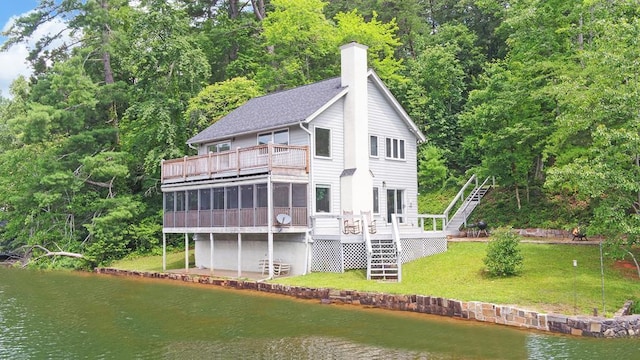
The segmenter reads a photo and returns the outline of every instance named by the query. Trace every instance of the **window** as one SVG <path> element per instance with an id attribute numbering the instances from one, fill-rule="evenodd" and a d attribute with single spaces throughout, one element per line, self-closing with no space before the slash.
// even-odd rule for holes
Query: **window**
<path id="1" fill-rule="evenodd" d="M 225 208 L 225 204 L 224 200 L 225 198 L 224 193 L 224 189 L 225 188 L 222 187 L 218 188 L 214 188 L 213 191 L 213 209 L 218 210 L 222 210 Z"/>
<path id="2" fill-rule="evenodd" d="M 232 187 L 227 187 L 225 188 L 226 196 L 226 209 L 237 209 L 238 207 L 238 187 L 236 186 L 230 186 Z"/>
<path id="3" fill-rule="evenodd" d="M 268 205 L 268 201 L 267 184 L 257 184 L 256 187 L 256 195 L 257 207 L 260 208 L 266 208 Z"/>
<path id="4" fill-rule="evenodd" d="M 252 185 L 244 185 L 240 187 L 241 189 L 241 202 L 240 207 L 244 209 L 249 209 L 253 208 L 254 198 L 253 194 L 254 192 L 254 186 Z"/>
<path id="5" fill-rule="evenodd" d="M 176 211 L 184 211 L 185 209 L 185 192 L 183 191 L 179 191 L 175 193 L 177 194 L 176 195 L 175 199 L 176 203 Z"/>
<path id="6" fill-rule="evenodd" d="M 290 205 L 289 197 L 290 193 L 289 184 L 287 183 L 273 183 L 273 207 L 289 207 Z"/>
<path id="7" fill-rule="evenodd" d="M 190 190 L 187 192 L 188 198 L 188 210 L 198 210 L 198 190 Z"/>
<path id="8" fill-rule="evenodd" d="M 165 211 L 168 212 L 172 212 L 174 211 L 175 201 L 175 197 L 173 192 L 167 192 L 169 193 L 165 193 Z"/>
<path id="9" fill-rule="evenodd" d="M 386 157 L 393 159 L 405 159 L 405 141 L 403 140 L 390 138 L 386 138 Z"/>
<path id="10" fill-rule="evenodd" d="M 379 189 L 376 187 L 374 187 L 373 190 L 373 212 L 374 214 L 378 214 L 379 212 Z"/>
<path id="11" fill-rule="evenodd" d="M 199 209 L 202 210 L 210 210 L 211 208 L 211 189 L 201 189 L 200 192 L 200 204 Z"/>
<path id="12" fill-rule="evenodd" d="M 258 145 L 262 145 L 270 143 L 284 145 L 289 145 L 289 133 L 288 129 L 283 129 L 285 130 L 281 130 L 270 132 L 258 134 Z"/>
<path id="13" fill-rule="evenodd" d="M 370 138 L 370 156 L 374 157 L 378 157 L 378 137 L 376 136 L 371 135 Z"/>
<path id="14" fill-rule="evenodd" d="M 315 127 L 315 155 L 319 157 L 331 157 L 331 150 L 330 152 L 331 144 L 331 133 L 330 129 Z"/>
<path id="15" fill-rule="evenodd" d="M 217 153 L 230 150 L 231 146 L 230 142 L 228 141 L 224 141 L 226 142 L 223 142 L 211 145 L 208 146 L 208 152 Z"/>
<path id="16" fill-rule="evenodd" d="M 291 185 L 292 187 L 292 207 L 296 207 L 307 208 L 307 184 L 295 184 L 295 183 Z"/>
<path id="17" fill-rule="evenodd" d="M 392 222 L 391 215 L 395 213 L 400 215 L 403 214 L 404 204 L 404 190 L 388 189 L 387 192 L 387 222 L 390 223 Z M 398 217 L 398 222 L 403 223 L 405 218 L 402 217 Z"/>
<path id="18" fill-rule="evenodd" d="M 315 209 L 316 213 L 325 212 L 330 212 L 330 187 L 326 185 L 317 185 L 315 190 L 316 196 L 316 204 Z"/>

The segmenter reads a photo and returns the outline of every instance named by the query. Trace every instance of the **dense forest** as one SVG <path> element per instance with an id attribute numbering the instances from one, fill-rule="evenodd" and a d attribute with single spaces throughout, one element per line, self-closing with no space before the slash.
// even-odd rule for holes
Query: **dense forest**
<path id="1" fill-rule="evenodd" d="M 436 191 L 473 173 L 491 177 L 515 198 L 515 213 L 533 194 L 571 204 L 588 217 L 589 231 L 604 235 L 609 243 L 628 246 L 640 240 L 640 5 L 634 0 L 174 0 L 41 0 L 38 7 L 8 28 L 2 50 L 29 39 L 40 26 L 57 18 L 65 22 L 67 30 L 37 40 L 27 59 L 34 71 L 30 79 L 17 78 L 0 100 L 0 252 L 37 244 L 51 251 L 83 253 L 91 267 L 134 252 L 145 253 L 157 248 L 161 235 L 160 161 L 195 153 L 184 142 L 251 97 L 328 78 L 339 74 L 339 46 L 353 40 L 369 46 L 369 62 L 429 139 L 419 148 L 419 183 L 422 192 Z M 78 266 L 73 261 L 59 260 L 54 266 Z"/>

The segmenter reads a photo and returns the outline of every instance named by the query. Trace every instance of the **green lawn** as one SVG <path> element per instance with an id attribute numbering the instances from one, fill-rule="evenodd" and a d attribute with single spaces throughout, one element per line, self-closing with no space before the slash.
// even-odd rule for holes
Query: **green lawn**
<path id="1" fill-rule="evenodd" d="M 462 300 L 473 300 L 503 304 L 510 304 L 539 311 L 574 314 L 574 305 L 579 314 L 591 314 L 594 307 L 602 314 L 602 283 L 600 270 L 599 247 L 592 246 L 532 244 L 520 243 L 524 259 L 524 269 L 520 275 L 512 278 L 488 278 L 483 275 L 483 259 L 486 253 L 486 243 L 450 243 L 448 252 L 417 260 L 403 265 L 402 283 L 386 283 L 366 280 L 366 272 L 362 270 L 349 271 L 343 274 L 325 273 L 313 273 L 309 275 L 276 279 L 272 282 L 316 288 L 330 288 L 402 294 L 422 294 Z M 613 261 L 605 258 L 605 301 L 606 315 L 611 316 L 627 299 L 640 300 L 640 281 L 634 271 L 624 272 L 613 266 Z M 116 262 L 111 266 L 123 269 L 146 271 L 162 271 L 162 256 L 154 256 Z M 167 265 L 168 269 L 184 267 L 184 252 L 168 253 Z M 577 260 L 578 267 L 573 267 L 573 259 Z"/>
<path id="2" fill-rule="evenodd" d="M 519 276 L 508 278 L 489 278 L 483 275 L 483 259 L 486 253 L 486 243 L 451 243 L 447 252 L 413 261 L 402 266 L 402 283 L 384 283 L 366 280 L 365 270 L 349 271 L 343 274 L 314 273 L 304 276 L 277 279 L 273 282 L 300 286 L 345 289 L 389 293 L 430 295 L 467 301 L 473 300 L 503 304 L 511 304 L 540 311 L 573 314 L 576 306 L 578 314 L 591 314 L 596 307 L 602 313 L 602 283 L 600 267 L 599 250 L 597 246 L 549 245 L 543 244 L 520 244 L 524 258 L 524 269 Z M 633 279 L 613 267 L 613 261 L 605 258 L 605 306 L 607 315 L 611 315 L 622 306 L 626 299 L 640 300 L 640 282 L 636 275 Z M 573 259 L 577 260 L 578 267 L 573 267 Z"/>

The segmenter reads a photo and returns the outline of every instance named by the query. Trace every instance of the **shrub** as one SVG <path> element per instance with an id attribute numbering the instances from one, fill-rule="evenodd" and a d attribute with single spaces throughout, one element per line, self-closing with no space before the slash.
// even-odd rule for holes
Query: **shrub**
<path id="1" fill-rule="evenodd" d="M 484 259 L 486 270 L 491 276 L 504 277 L 516 275 L 522 268 L 523 260 L 519 246 L 520 238 L 509 228 L 499 228 L 494 231 L 488 244 L 487 255 Z"/>

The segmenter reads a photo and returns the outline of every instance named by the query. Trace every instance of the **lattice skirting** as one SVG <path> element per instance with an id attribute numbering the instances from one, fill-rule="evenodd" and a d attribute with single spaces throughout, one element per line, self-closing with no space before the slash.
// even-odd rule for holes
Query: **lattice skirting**
<path id="1" fill-rule="evenodd" d="M 337 240 L 330 240 L 318 238 L 314 238 L 312 254 L 311 272 L 343 272 L 350 269 L 366 269 L 367 265 L 367 260 L 366 247 L 364 242 L 351 243 L 341 243 Z M 412 238 L 402 238 L 401 243 L 403 249 L 401 263 L 405 263 L 419 258 L 443 252 L 447 250 L 447 241 L 445 236 L 428 238 L 424 237 Z"/>
<path id="2" fill-rule="evenodd" d="M 312 253 L 311 272 L 336 272 L 340 273 L 344 271 L 342 260 L 342 251 L 340 241 L 330 240 L 314 239 Z"/>
<path id="3" fill-rule="evenodd" d="M 405 238 L 401 239 L 402 251 L 402 263 L 406 263 L 420 258 L 447 251 L 447 242 L 446 237 L 442 236 L 443 237 L 431 238 Z"/>

